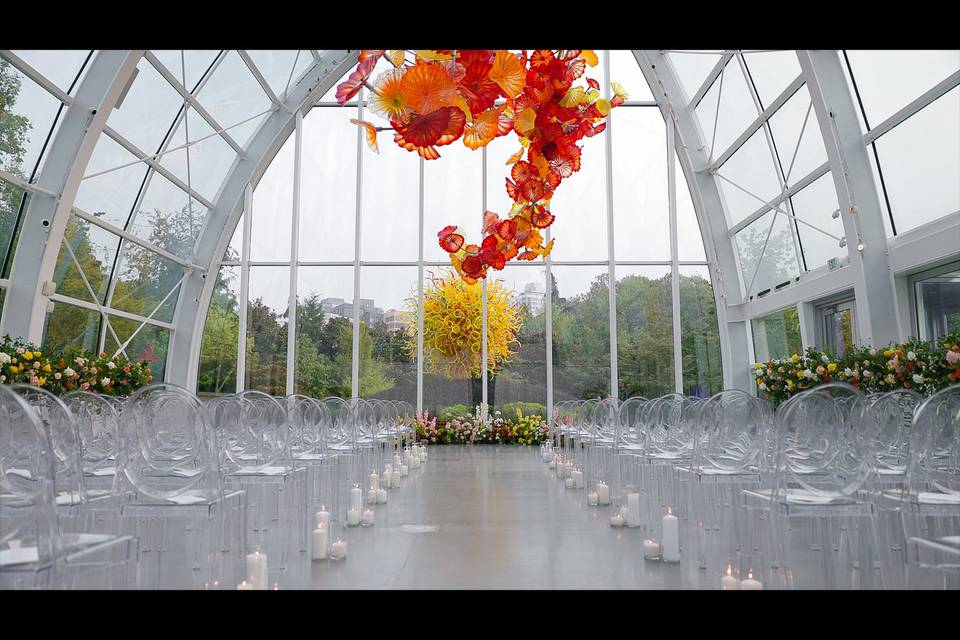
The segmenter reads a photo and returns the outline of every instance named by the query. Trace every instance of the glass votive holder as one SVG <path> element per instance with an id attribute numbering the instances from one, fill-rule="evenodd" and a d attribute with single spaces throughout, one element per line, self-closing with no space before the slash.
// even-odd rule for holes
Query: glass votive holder
<path id="1" fill-rule="evenodd" d="M 598 506 L 598 499 L 596 491 L 591 491 L 587 497 L 587 502 L 588 506 L 594 507 Z"/>
<path id="2" fill-rule="evenodd" d="M 661 558 L 661 546 L 659 542 L 652 538 L 645 538 L 643 542 L 643 548 L 644 560 L 651 561 L 659 561 Z"/>

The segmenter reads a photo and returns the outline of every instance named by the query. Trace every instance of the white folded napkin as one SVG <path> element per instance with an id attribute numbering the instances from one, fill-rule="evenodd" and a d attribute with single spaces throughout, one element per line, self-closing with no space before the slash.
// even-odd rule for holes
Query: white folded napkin
<path id="1" fill-rule="evenodd" d="M 960 495 L 935 492 L 920 492 L 918 496 L 918 502 L 922 504 L 938 504 L 951 505 L 955 504 L 960 505 Z"/>
<path id="2" fill-rule="evenodd" d="M 0 566 L 8 566 L 31 563 L 39 561 L 38 547 L 20 547 L 0 550 Z"/>
<path id="3" fill-rule="evenodd" d="M 175 504 L 186 505 L 204 503 L 208 501 L 207 497 L 198 491 L 189 491 L 182 494 L 167 499 Z"/>
<path id="4" fill-rule="evenodd" d="M 820 495 L 809 491 L 801 490 L 789 490 L 786 498 L 788 503 L 807 504 L 829 504 L 837 502 L 845 502 L 850 501 L 846 499 Z"/>

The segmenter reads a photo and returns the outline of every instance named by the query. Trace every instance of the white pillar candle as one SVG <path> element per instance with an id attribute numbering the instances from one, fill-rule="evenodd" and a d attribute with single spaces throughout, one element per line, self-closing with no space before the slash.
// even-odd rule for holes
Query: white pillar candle
<path id="1" fill-rule="evenodd" d="M 236 588 L 236 590 L 254 590 L 253 584 L 247 581 L 248 580 L 243 580 Z"/>
<path id="2" fill-rule="evenodd" d="M 327 557 L 328 537 L 328 531 L 326 526 L 321 522 L 313 532 L 313 541 L 312 560 L 322 560 Z"/>
<path id="3" fill-rule="evenodd" d="M 402 459 L 401 455 L 398 451 L 394 456 L 393 463 L 394 468 L 399 468 L 402 463 Z"/>
<path id="4" fill-rule="evenodd" d="M 262 553 L 258 550 L 246 556 L 246 568 L 247 578 L 255 590 L 266 590 L 268 583 L 268 575 L 267 554 Z"/>
<path id="5" fill-rule="evenodd" d="M 610 525 L 613 527 L 623 527 L 625 522 L 623 517 L 620 513 L 616 513 L 610 517 Z"/>
<path id="6" fill-rule="evenodd" d="M 399 488 L 401 483 L 400 484 L 401 474 L 401 468 L 395 468 L 392 475 L 392 488 Z"/>
<path id="7" fill-rule="evenodd" d="M 554 456 L 550 458 L 549 464 L 549 468 L 551 469 L 555 469 L 557 465 L 558 460 L 558 456 L 554 455 Z"/>
<path id="8" fill-rule="evenodd" d="M 376 504 L 378 492 L 378 488 L 377 490 L 372 488 L 367 491 L 367 501 L 366 499 L 367 504 Z"/>
<path id="9" fill-rule="evenodd" d="M 368 482 L 369 480 L 369 489 L 373 490 L 375 491 L 379 489 L 379 476 L 375 470 L 369 475 Z"/>
<path id="10" fill-rule="evenodd" d="M 411 469 L 416 469 L 420 468 L 420 459 L 419 454 L 413 453 L 410 457 L 409 465 Z"/>
<path id="11" fill-rule="evenodd" d="M 624 518 L 624 521 L 626 525 L 628 522 L 628 508 L 625 506 L 621 506 L 621 507 L 618 512 L 620 516 Z"/>
<path id="12" fill-rule="evenodd" d="M 402 464 L 400 468 L 401 469 L 400 476 L 402 477 L 406 477 L 409 473 L 409 466 L 406 464 Z"/>
<path id="13" fill-rule="evenodd" d="M 327 511 L 325 506 L 321 505 L 321 510 L 316 513 L 316 519 L 318 526 L 322 523 L 329 532 L 330 524 L 330 518 L 331 516 L 329 511 Z"/>
<path id="14" fill-rule="evenodd" d="M 329 552 L 329 557 L 334 560 L 341 560 L 346 558 L 347 552 L 347 542 L 338 539 L 337 541 L 330 545 Z"/>
<path id="15" fill-rule="evenodd" d="M 661 554 L 661 549 L 660 545 L 657 541 L 650 539 L 646 539 L 644 542 L 644 559 L 659 559 Z"/>
<path id="16" fill-rule="evenodd" d="M 351 490 L 350 497 L 350 510 L 355 510 L 359 513 L 362 507 L 362 492 L 359 485 L 354 485 Z"/>
<path id="17" fill-rule="evenodd" d="M 356 526 L 360 524 L 361 520 L 361 513 L 360 509 L 349 509 L 347 512 L 347 526 Z"/>
<path id="18" fill-rule="evenodd" d="M 752 571 L 748 571 L 748 577 L 740 582 L 740 590 L 763 590 L 763 584 L 761 581 L 754 579 Z"/>
<path id="19" fill-rule="evenodd" d="M 668 507 L 668 513 L 662 517 L 662 557 L 663 561 L 671 563 L 680 561 L 679 534 L 679 527 L 677 518 Z"/>
<path id="20" fill-rule="evenodd" d="M 580 489 L 584 488 L 584 484 L 583 473 L 581 470 L 577 469 L 572 472 L 571 476 L 573 480 L 575 488 Z"/>
<path id="21" fill-rule="evenodd" d="M 393 472 L 389 464 L 383 475 L 383 488 L 392 488 L 393 480 Z"/>
<path id="22" fill-rule="evenodd" d="M 375 514 L 373 510 L 368 508 L 363 511 L 361 517 L 361 525 L 367 527 L 374 525 L 374 520 Z"/>
<path id="23" fill-rule="evenodd" d="M 602 481 L 597 484 L 596 488 L 598 503 L 600 505 L 608 505 L 610 500 L 610 491 L 609 486 Z"/>
<path id="24" fill-rule="evenodd" d="M 639 493 L 629 493 L 627 496 L 627 514 L 626 518 L 628 527 L 636 527 L 640 525 L 640 506 Z"/>
<path id="25" fill-rule="evenodd" d="M 733 572 L 732 565 L 728 564 L 725 575 L 721 578 L 721 590 L 738 590 L 740 587 L 740 582 L 737 578 L 733 576 Z"/>
<path id="26" fill-rule="evenodd" d="M 572 477 L 567 477 L 565 480 L 565 488 L 570 489 L 574 488 L 574 481 Z"/>
<path id="27" fill-rule="evenodd" d="M 594 490 L 588 494 L 588 500 L 587 498 L 588 505 L 593 506 L 597 506 L 598 497 L 596 492 Z"/>
<path id="28" fill-rule="evenodd" d="M 377 491 L 377 504 L 387 504 L 387 493 L 386 489 L 382 488 Z"/>

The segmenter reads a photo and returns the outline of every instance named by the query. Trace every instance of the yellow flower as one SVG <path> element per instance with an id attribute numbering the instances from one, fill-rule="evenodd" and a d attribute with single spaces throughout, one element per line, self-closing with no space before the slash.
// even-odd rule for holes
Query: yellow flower
<path id="1" fill-rule="evenodd" d="M 793 354 L 791 357 L 791 359 L 793 362 L 797 362 L 799 360 L 799 356 L 797 354 Z"/>
<path id="2" fill-rule="evenodd" d="M 758 370 L 762 368 L 760 363 L 758 362 L 759 363 L 755 363 L 754 367 L 757 371 Z"/>
<path id="3" fill-rule="evenodd" d="M 787 382 L 787 384 L 788 388 L 792 390 L 795 386 L 796 385 L 792 382 L 794 381 L 788 379 Z"/>
<path id="4" fill-rule="evenodd" d="M 893 349 L 888 349 L 884 351 L 884 355 L 888 357 L 889 357 L 893 356 L 895 352 L 894 351 Z"/>
<path id="5" fill-rule="evenodd" d="M 34 357 L 33 353 L 29 351 L 25 351 L 23 355 L 24 359 L 28 361 L 32 360 Z"/>
<path id="6" fill-rule="evenodd" d="M 45 383 L 46 382 L 46 378 L 44 377 L 40 377 L 39 380 L 39 386 L 43 386 Z"/>
<path id="7" fill-rule="evenodd" d="M 829 363 L 827 367 L 828 371 L 831 372 L 835 371 L 837 368 L 837 364 L 835 363 Z"/>
<path id="8" fill-rule="evenodd" d="M 44 366 L 43 369 L 46 373 L 50 373 L 52 370 L 52 368 L 50 364 L 48 364 Z"/>
<path id="9" fill-rule="evenodd" d="M 34 351 L 33 354 L 33 356 L 38 358 L 41 357 L 42 353 L 39 351 Z"/>

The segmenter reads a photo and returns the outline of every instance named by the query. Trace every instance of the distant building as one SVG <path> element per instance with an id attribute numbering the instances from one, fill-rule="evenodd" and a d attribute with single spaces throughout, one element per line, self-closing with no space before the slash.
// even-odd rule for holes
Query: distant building
<path id="1" fill-rule="evenodd" d="M 392 332 L 402 330 L 409 325 L 405 312 L 391 308 L 384 313 L 384 321 L 388 330 Z"/>
<path id="2" fill-rule="evenodd" d="M 354 307 L 352 302 L 347 302 L 342 299 L 329 298 L 321 301 L 321 304 L 326 314 L 340 316 L 353 321 Z M 370 299 L 360 299 L 360 321 L 367 324 L 375 324 L 384 320 L 384 314 L 383 310 L 375 306 L 374 300 Z M 329 309 L 325 306 L 329 300 L 331 306 Z"/>
<path id="3" fill-rule="evenodd" d="M 525 285 L 523 292 L 515 293 L 515 298 L 518 304 L 525 306 L 529 315 L 537 315 L 543 311 L 545 307 L 545 290 L 541 284 L 536 282 L 532 282 Z"/>

